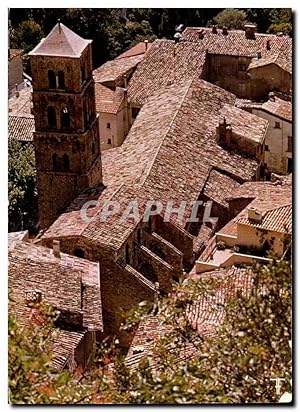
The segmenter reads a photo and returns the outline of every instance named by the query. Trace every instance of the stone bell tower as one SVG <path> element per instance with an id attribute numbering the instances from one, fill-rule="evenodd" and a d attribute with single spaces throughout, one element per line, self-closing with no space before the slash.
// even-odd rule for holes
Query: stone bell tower
<path id="1" fill-rule="evenodd" d="M 84 189 L 96 187 L 102 183 L 102 173 L 98 119 L 95 107 L 95 98 L 94 83 L 92 75 L 92 63 L 91 40 L 83 39 L 59 22 L 45 38 L 29 53 L 31 62 L 33 91 L 32 95 L 35 124 L 34 142 L 37 173 L 37 181 L 40 224 L 42 229 L 48 227 Z"/>

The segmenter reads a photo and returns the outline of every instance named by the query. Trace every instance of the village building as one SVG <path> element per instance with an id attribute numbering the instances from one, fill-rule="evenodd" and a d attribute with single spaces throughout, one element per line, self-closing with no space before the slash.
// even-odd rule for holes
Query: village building
<path id="1" fill-rule="evenodd" d="M 217 140 L 217 128 L 222 115 L 222 108 L 230 103 L 234 106 L 235 96 L 228 92 L 202 80 L 193 80 L 185 84 L 168 87 L 155 95 L 143 106 L 126 139 L 120 147 L 103 152 L 102 159 L 104 189 L 83 193 L 70 206 L 50 227 L 41 238 L 41 243 L 50 247 L 54 239 L 60 240 L 62 250 L 71 254 L 78 253 L 78 247 L 85 258 L 100 262 L 102 299 L 105 329 L 108 333 L 117 332 L 121 318 L 119 314 L 142 300 L 153 300 L 155 282 L 159 282 L 161 291 L 166 293 L 171 290 L 171 280 L 178 279 L 184 268 L 187 272 L 193 267 L 196 254 L 194 244 L 201 229 L 204 207 L 199 209 L 199 223 L 189 223 L 188 219 L 192 209 L 191 202 L 204 199 L 214 200 L 205 184 L 213 178 L 227 183 L 221 189 L 220 198 L 228 196 L 232 188 L 259 176 L 259 162 L 254 156 L 247 157 L 219 144 Z M 169 199 L 174 199 L 176 207 L 183 200 L 188 204 L 181 222 L 173 215 L 168 223 L 164 221 L 163 214 Z M 164 210 L 148 222 L 143 222 L 142 212 L 148 200 L 161 200 Z M 212 209 L 220 219 L 217 225 L 207 222 L 210 235 L 227 221 L 228 207 L 214 202 Z M 136 200 L 141 214 L 138 221 L 120 218 L 132 199 Z M 104 221 L 99 218 L 106 201 L 119 201 L 120 211 Z M 253 133 L 259 142 L 263 139 L 267 123 L 259 119 Z M 90 222 L 82 220 L 82 206 L 92 200 L 95 204 L 91 209 Z M 246 128 L 243 135 L 246 142 L 248 135 Z"/>
<path id="2" fill-rule="evenodd" d="M 23 50 L 21 49 L 8 49 L 8 87 L 9 95 L 23 88 L 24 84 L 23 71 L 23 64 L 22 60 Z"/>
<path id="3" fill-rule="evenodd" d="M 264 162 L 269 172 L 274 172 L 283 174 L 292 172 L 293 166 L 292 151 L 293 153 L 292 122 L 292 102 L 289 100 L 285 100 L 278 96 L 277 93 L 270 93 L 268 100 L 262 103 L 241 100 L 237 100 L 237 106 L 246 110 L 264 119 L 268 120 L 269 124 L 266 134 L 263 151 L 264 151 Z"/>
<path id="4" fill-rule="evenodd" d="M 266 99 L 274 86 L 253 75 L 255 59 L 267 59 L 279 54 L 282 61 L 262 66 L 270 71 L 268 79 L 285 64 L 289 71 L 291 39 L 281 36 L 257 34 L 251 25 L 243 31 L 230 31 L 213 28 L 187 28 L 179 41 L 156 40 L 151 44 L 141 43 L 92 72 L 91 40 L 84 40 L 59 22 L 30 54 L 32 70 L 32 95 L 34 120 L 33 143 L 35 148 L 41 234 L 34 244 L 22 241 L 15 244 L 12 254 L 23 248 L 45 267 L 51 264 L 59 282 L 72 278 L 69 283 L 76 282 L 73 293 L 70 287 L 65 295 L 49 301 L 59 308 L 68 297 L 77 301 L 72 310 L 81 310 L 80 332 L 92 332 L 91 339 L 117 334 L 121 345 L 129 347 L 129 335 L 118 330 L 127 310 L 142 301 L 155 301 L 158 290 L 163 295 L 172 292 L 172 283 L 191 271 L 197 276 L 207 272 L 236 273 L 235 263 L 251 263 L 255 258 L 267 262 L 267 256 L 252 256 L 231 250 L 234 246 L 258 249 L 261 245 L 257 231 L 266 234 L 279 257 L 285 253 L 284 243 L 291 235 L 291 187 L 289 181 L 275 177 L 276 182 L 257 182 L 266 178 L 265 169 L 271 163 L 266 154 L 268 143 L 276 139 L 271 131 L 273 118 L 262 115 L 263 109 L 245 107 L 239 99 Z M 93 290 L 102 295 L 99 300 L 87 299 L 80 303 L 77 286 L 86 284 L 88 275 L 80 272 L 82 264 L 88 270 L 97 267 L 97 284 Z M 275 86 L 285 98 L 291 86 L 289 77 L 278 75 L 281 80 Z M 87 312 L 95 310 L 101 319 L 96 326 L 84 322 L 85 307 Z M 66 275 L 62 263 L 64 259 L 78 265 L 77 275 L 73 276 L 71 269 Z M 149 202 L 160 202 L 162 208 L 144 218 Z M 44 269 L 40 268 L 31 282 L 39 284 Z M 201 205 L 196 211 L 196 220 L 191 221 L 195 201 Z M 73 364 L 73 358 L 65 355 L 62 365 Z M 226 245 L 222 256 L 217 245 L 221 241 Z M 123 218 L 133 210 L 137 213 L 137 217 Z M 78 349 L 86 364 L 90 351 L 84 354 Z M 61 346 L 68 348 L 68 336 L 64 340 Z M 72 349 L 84 342 L 78 338 Z M 12 280 L 12 290 L 19 289 Z M 41 295 L 49 296 L 45 287 Z"/>
<path id="5" fill-rule="evenodd" d="M 221 268 L 227 268 L 233 265 L 246 264 L 250 264 L 256 261 L 266 262 L 269 260 L 268 256 L 268 252 L 272 251 L 277 257 L 281 257 L 291 248 L 292 218 L 292 191 L 290 182 L 281 182 L 278 181 L 273 183 L 269 182 L 247 182 L 242 185 L 228 198 L 230 214 L 233 218 L 210 239 L 205 250 L 196 262 L 196 272 L 200 273 Z"/>
<path id="6" fill-rule="evenodd" d="M 39 319 L 39 310 L 35 304 L 45 304 L 50 305 L 59 311 L 59 318 L 54 322 L 58 330 L 53 345 L 53 351 L 52 366 L 60 370 L 66 368 L 73 370 L 77 367 L 86 367 L 95 348 L 96 334 L 101 333 L 103 329 L 99 264 L 62 253 L 59 248 L 59 242 L 54 243 L 52 250 L 28 241 L 28 231 L 9 234 L 8 239 L 9 247 L 8 286 L 11 293 L 9 307 L 9 313 L 16 318 L 21 327 L 35 323 L 35 318 Z"/>
<path id="7" fill-rule="evenodd" d="M 128 104 L 127 87 L 129 80 L 139 64 L 143 59 L 145 54 L 151 47 L 151 43 L 146 40 L 134 46 L 114 59 L 105 63 L 93 71 L 93 76 L 95 83 L 96 110 L 99 115 L 99 130 L 101 151 L 120 146 L 127 135 L 132 122 L 132 113 Z"/>
<path id="8" fill-rule="evenodd" d="M 37 173 L 37 181 L 40 223 L 41 228 L 47 228 L 84 189 L 96 187 L 102 183 L 101 161 L 98 117 L 95 107 L 95 95 L 92 69 L 91 40 L 84 40 L 59 22 L 48 35 L 29 53 L 32 71 L 33 101 L 33 111 L 35 122 L 34 142 Z"/>

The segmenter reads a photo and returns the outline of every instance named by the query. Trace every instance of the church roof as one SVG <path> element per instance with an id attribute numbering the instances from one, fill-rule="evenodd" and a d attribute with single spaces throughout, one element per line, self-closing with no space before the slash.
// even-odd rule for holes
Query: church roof
<path id="1" fill-rule="evenodd" d="M 55 26 L 46 38 L 42 39 L 40 43 L 28 54 L 31 55 L 47 55 L 51 56 L 72 57 L 79 57 L 88 44 L 92 43 L 92 40 L 87 40 L 82 38 L 76 34 L 62 23 L 57 23 Z"/>

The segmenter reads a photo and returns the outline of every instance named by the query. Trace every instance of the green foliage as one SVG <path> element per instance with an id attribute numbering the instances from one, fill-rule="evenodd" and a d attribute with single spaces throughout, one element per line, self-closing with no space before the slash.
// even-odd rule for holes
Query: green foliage
<path id="1" fill-rule="evenodd" d="M 9 231 L 14 231 L 28 229 L 33 229 L 37 222 L 37 196 L 35 170 L 35 159 L 33 145 L 23 145 L 19 142 L 10 138 L 8 141 L 8 194 L 9 206 L 8 210 L 9 224 Z"/>
<path id="2" fill-rule="evenodd" d="M 10 46 L 13 48 L 17 48 L 24 49 L 24 52 L 27 53 L 33 49 L 43 37 L 43 31 L 41 27 L 37 22 L 32 19 L 22 21 L 18 27 L 10 32 Z"/>
<path id="3" fill-rule="evenodd" d="M 94 369 L 91 373 L 87 374 L 75 373 L 71 374 L 66 370 L 61 372 L 51 369 L 51 352 L 54 340 L 58 337 L 58 329 L 56 329 L 54 323 L 58 313 L 52 307 L 35 305 L 35 319 L 38 315 L 38 321 L 32 322 L 24 327 L 20 327 L 16 320 L 13 316 L 9 316 L 8 331 L 9 329 L 8 366 L 9 402 L 12 404 L 83 404 L 90 403 L 96 394 L 100 394 L 108 388 L 104 381 L 102 372 Z"/>
<path id="4" fill-rule="evenodd" d="M 245 12 L 241 10 L 229 8 L 222 11 L 213 18 L 212 23 L 217 25 L 217 26 L 221 28 L 225 26 L 229 29 L 243 29 L 245 24 L 247 23 L 247 16 Z"/>
<path id="5" fill-rule="evenodd" d="M 253 288 L 250 295 L 240 294 L 236 297 L 232 297 L 223 307 L 225 314 L 225 319 L 219 335 L 210 339 L 202 339 L 191 326 L 185 315 L 186 308 L 199 293 L 214 295 L 218 280 L 200 281 L 196 284 L 192 282 L 179 286 L 175 296 L 164 298 L 160 305 L 160 322 L 166 325 L 169 331 L 156 345 L 151 358 L 155 363 L 155 368 L 150 367 L 149 358 L 145 358 L 134 372 L 129 371 L 120 359 L 116 366 L 116 377 L 126 374 L 126 378 L 116 389 L 115 398 L 119 403 L 150 404 L 239 403 L 263 403 L 278 402 L 280 395 L 276 395 L 275 384 L 271 379 L 278 377 L 285 379 L 285 390 L 290 391 L 291 365 L 291 351 L 289 345 L 291 337 L 291 274 L 290 261 L 273 261 L 270 265 L 254 266 L 248 273 L 253 278 Z M 178 361 L 186 349 L 192 346 L 195 350 L 195 356 L 182 362 Z"/>

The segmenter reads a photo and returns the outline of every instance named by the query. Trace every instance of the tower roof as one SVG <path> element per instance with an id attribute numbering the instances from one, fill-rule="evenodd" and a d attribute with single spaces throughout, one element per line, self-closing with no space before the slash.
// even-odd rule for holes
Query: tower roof
<path id="1" fill-rule="evenodd" d="M 92 43 L 92 40 L 87 40 L 82 38 L 67 27 L 61 23 L 57 23 L 47 37 L 41 40 L 41 42 L 28 54 L 33 55 L 47 55 L 52 56 L 75 57 L 79 57 L 88 44 Z"/>

